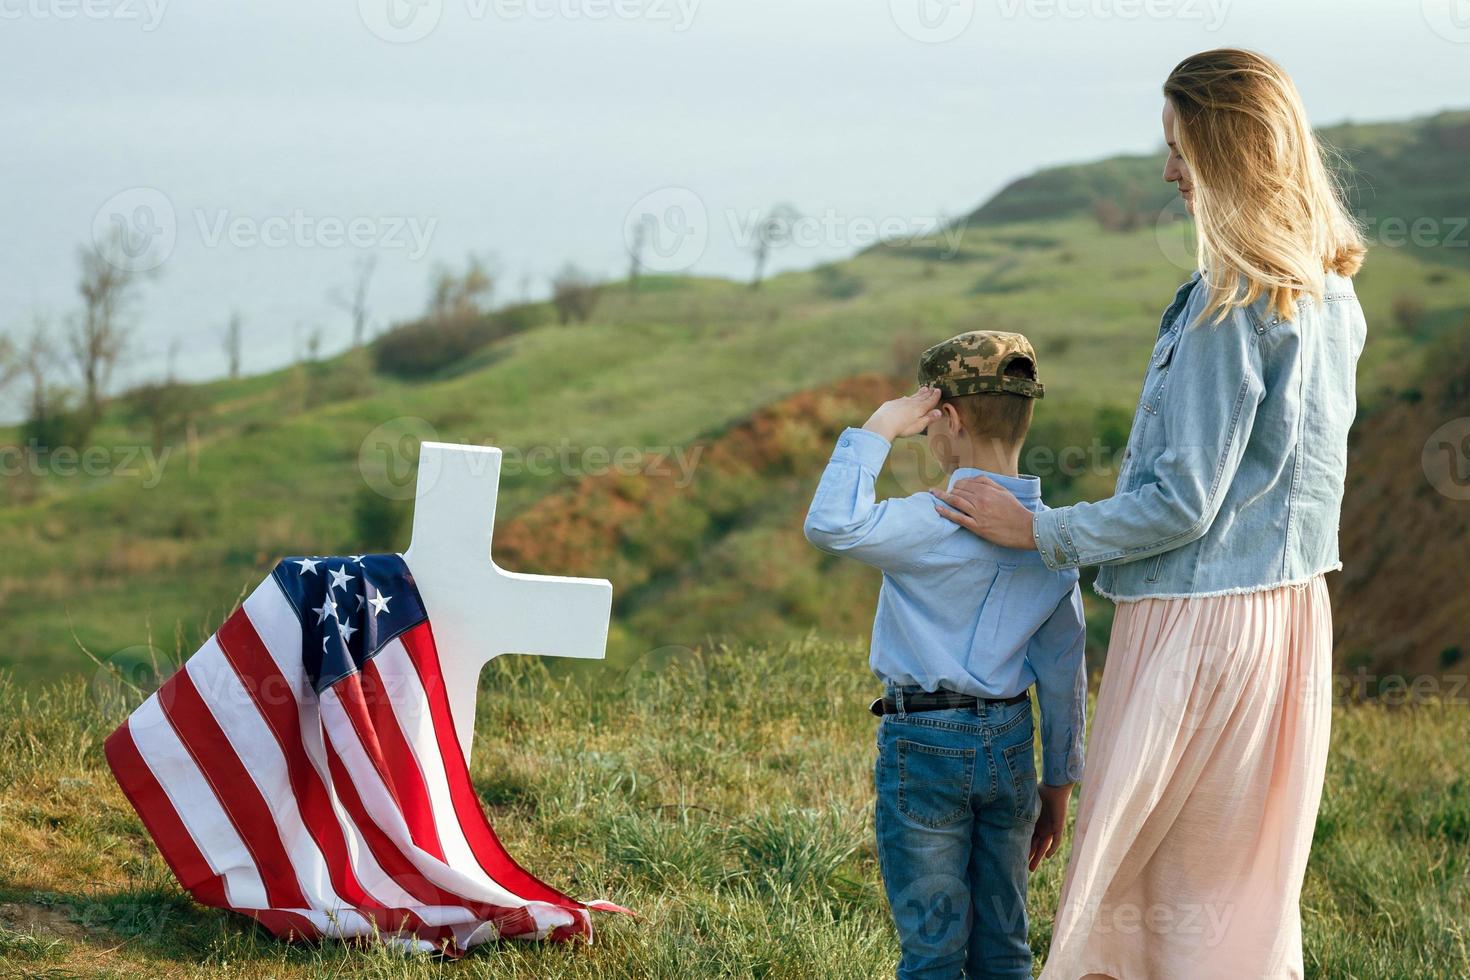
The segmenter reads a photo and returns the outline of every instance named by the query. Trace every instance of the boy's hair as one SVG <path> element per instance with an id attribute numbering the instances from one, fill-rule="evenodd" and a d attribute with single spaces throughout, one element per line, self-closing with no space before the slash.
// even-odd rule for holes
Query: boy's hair
<path id="1" fill-rule="evenodd" d="M 965 430 L 972 438 L 996 440 L 1008 447 L 1024 442 L 1033 418 L 1034 398 L 1008 392 L 986 392 L 942 398 L 942 403 L 952 404 L 957 411 Z M 1023 358 L 1016 358 L 1006 365 L 1004 376 L 1033 379 L 1036 375 L 1034 364 Z"/>

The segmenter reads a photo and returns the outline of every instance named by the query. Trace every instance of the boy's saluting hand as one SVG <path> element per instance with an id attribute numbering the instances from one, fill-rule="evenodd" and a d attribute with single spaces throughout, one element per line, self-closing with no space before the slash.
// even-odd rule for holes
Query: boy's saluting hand
<path id="1" fill-rule="evenodd" d="M 868 419 L 863 428 L 881 436 L 891 443 L 896 438 L 915 435 L 923 432 L 930 422 L 938 418 L 941 414 L 937 407 L 941 396 L 939 389 L 924 385 L 912 394 L 885 402 Z"/>

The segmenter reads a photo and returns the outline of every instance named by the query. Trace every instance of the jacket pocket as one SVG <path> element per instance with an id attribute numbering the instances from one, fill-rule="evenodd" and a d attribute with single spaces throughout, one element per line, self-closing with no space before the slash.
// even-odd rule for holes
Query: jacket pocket
<path id="1" fill-rule="evenodd" d="M 976 758 L 976 749 L 936 746 L 899 738 L 896 747 L 898 774 L 898 809 L 907 818 L 926 827 L 937 828 L 955 823 L 968 815 Z"/>
<path id="2" fill-rule="evenodd" d="M 1151 416 L 1156 416 L 1160 412 L 1169 369 L 1182 331 L 1176 328 L 1171 330 L 1159 339 L 1152 354 L 1146 378 L 1141 405 L 1144 412 Z"/>

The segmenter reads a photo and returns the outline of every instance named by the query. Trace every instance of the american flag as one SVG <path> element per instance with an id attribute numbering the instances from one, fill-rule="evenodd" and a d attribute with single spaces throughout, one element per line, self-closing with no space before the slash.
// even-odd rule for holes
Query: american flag
<path id="1" fill-rule="evenodd" d="M 251 916 L 277 936 L 300 939 L 369 937 L 455 955 L 480 942 L 503 937 L 558 940 L 592 935 L 590 910 L 628 912 L 611 902 L 578 902 L 532 875 L 508 856 L 478 802 L 451 717 L 430 622 L 408 567 L 399 555 L 285 559 L 213 636 L 106 740 L 108 764 L 180 883 L 198 902 Z"/>

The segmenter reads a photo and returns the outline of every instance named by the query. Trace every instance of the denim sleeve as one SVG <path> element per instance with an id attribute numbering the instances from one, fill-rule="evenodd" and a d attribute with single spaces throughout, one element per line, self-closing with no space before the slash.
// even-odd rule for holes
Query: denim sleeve
<path id="1" fill-rule="evenodd" d="M 933 498 L 927 495 L 876 501 L 874 484 L 891 447 L 885 438 L 864 429 L 848 428 L 841 434 L 816 491 L 803 525 L 806 539 L 825 552 L 849 556 L 888 571 L 911 568 L 932 547 L 942 532 L 934 512 Z"/>
<path id="2" fill-rule="evenodd" d="M 1027 646 L 1027 661 L 1035 676 L 1041 723 L 1043 784 L 1058 786 L 1079 781 L 1083 775 L 1086 700 L 1085 631 L 1083 608 L 1079 587 L 1075 583 Z"/>
<path id="3" fill-rule="evenodd" d="M 1133 490 L 1106 499 L 1043 511 L 1033 519 L 1033 539 L 1044 562 L 1053 569 L 1136 560 L 1183 546 L 1203 536 L 1210 528 L 1241 460 L 1265 386 L 1261 351 L 1254 329 L 1244 311 L 1236 310 L 1223 323 L 1196 322 L 1186 327 L 1178 340 L 1161 414 L 1163 451 L 1154 464 L 1154 479 Z"/>

